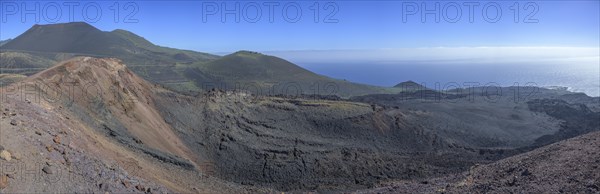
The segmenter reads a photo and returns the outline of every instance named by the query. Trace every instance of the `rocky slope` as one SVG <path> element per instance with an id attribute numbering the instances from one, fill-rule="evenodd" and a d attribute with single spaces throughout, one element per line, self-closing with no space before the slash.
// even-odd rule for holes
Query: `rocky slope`
<path id="1" fill-rule="evenodd" d="M 118 136 L 121 141 L 127 142 L 132 141 L 150 148 L 180 157 L 190 159 L 188 152 L 183 144 L 172 131 L 169 125 L 165 123 L 154 107 L 151 97 L 153 91 L 162 89 L 151 84 L 134 74 L 119 61 L 115 60 L 107 60 L 84 57 L 73 59 L 43 71 L 28 78 L 25 82 L 36 83 L 49 87 L 38 87 L 47 94 L 59 93 L 63 104 L 84 120 L 99 128 L 104 128 L 109 135 Z"/>
<path id="2" fill-rule="evenodd" d="M 88 135 L 89 139 L 80 138 L 83 143 L 96 145 L 92 148 L 102 153 L 90 152 L 90 157 L 97 156 L 116 163 L 131 161 L 147 172 L 139 176 L 173 191 L 192 192 L 194 188 L 215 191 L 248 191 L 253 189 L 270 188 L 285 190 L 337 190 L 366 188 L 380 180 L 423 177 L 466 169 L 469 163 L 482 160 L 476 151 L 450 146 L 443 140 L 433 134 L 423 132 L 422 128 L 404 120 L 399 113 L 386 112 L 382 109 L 366 104 L 343 101 L 319 99 L 294 99 L 256 96 L 242 91 L 212 91 L 199 96 L 189 96 L 181 95 L 145 81 L 130 71 L 119 60 L 79 57 L 59 64 L 17 83 L 4 88 L 9 100 L 20 100 L 29 107 L 12 107 L 15 103 L 4 103 L 9 109 L 24 112 L 31 110 L 56 110 L 49 119 L 58 121 L 65 126 L 49 129 L 53 139 L 63 128 L 70 128 L 78 132 L 72 135 Z M 34 113 L 26 113 L 20 119 L 35 125 L 41 125 Z M 117 157 L 119 155 L 128 155 L 128 160 Z"/>
<path id="3" fill-rule="evenodd" d="M 116 149 L 115 145 L 95 132 L 84 124 L 72 118 L 60 108 L 46 102 L 38 103 L 22 100 L 20 95 L 14 95 L 3 99 L 2 108 L 2 118 L 0 122 L 0 150 L 2 150 L 0 164 L 3 168 L 0 177 L 0 189 L 2 193 L 29 193 L 62 192 L 66 193 L 77 192 L 85 193 L 96 192 L 144 192 L 148 191 L 159 192 L 168 192 L 172 190 L 140 176 L 145 173 L 147 166 L 142 169 L 143 164 L 133 159 L 131 153 Z"/>
<path id="4" fill-rule="evenodd" d="M 193 155 L 154 108 L 150 97 L 152 91 L 165 89 L 156 87 L 132 73 L 119 60 L 82 57 L 64 62 L 17 83 L 2 88 L 2 104 L 3 114 L 0 131 L 1 139 L 0 143 L 10 155 L 0 162 L 5 166 L 14 166 L 19 168 L 3 171 L 2 184 L 2 192 L 129 192 L 181 192 L 185 193 L 204 192 L 247 192 L 260 190 L 210 177 L 197 167 L 198 156 Z"/>
<path id="5" fill-rule="evenodd" d="M 391 182 L 375 189 L 359 191 L 355 193 L 596 193 L 600 192 L 600 132 L 595 132 L 566 140 L 533 150 L 533 151 L 511 157 L 489 164 L 475 166 L 465 173 L 443 178 L 417 181 Z"/>
<path id="6" fill-rule="evenodd" d="M 428 186 L 453 182 L 440 176 L 461 179 L 456 173 L 465 171 L 475 164 L 485 164 L 572 136 L 598 130 L 598 125 L 591 120 L 598 114 L 582 105 L 572 104 L 558 99 L 516 103 L 505 98 L 491 104 L 480 101 L 468 103 L 434 103 L 419 98 L 404 102 L 382 100 L 372 96 L 361 102 L 315 95 L 292 98 L 283 96 L 258 96 L 246 91 L 229 91 L 213 90 L 194 96 L 180 94 L 148 82 L 130 70 L 119 59 L 78 57 L 59 64 L 2 89 L 2 107 L 3 113 L 0 143 L 5 149 L 3 164 L 26 165 L 25 172 L 36 172 L 42 177 L 50 177 L 58 170 L 78 179 L 74 181 L 40 182 L 29 184 L 18 179 L 29 174 L 3 173 L 7 178 L 0 177 L 0 186 L 5 185 L 2 192 L 41 192 L 48 191 L 69 192 L 74 191 L 145 192 L 150 191 L 193 193 L 232 193 L 290 191 L 317 191 L 330 192 L 353 191 L 400 180 L 418 188 L 421 180 L 427 180 Z M 578 126 L 586 126 L 585 130 L 571 130 Z M 453 100 L 465 100 L 458 96 Z M 548 139 L 541 144 L 539 139 Z"/>
<path id="7" fill-rule="evenodd" d="M 350 100 L 378 105 L 389 108 L 396 108 L 402 111 L 408 111 L 415 110 L 428 113 L 418 119 L 427 128 L 459 142 L 476 147 L 499 148 L 519 148 L 529 149 L 590 132 L 600 130 L 600 112 L 596 109 L 600 104 L 600 99 L 582 94 L 539 88 L 521 88 L 507 87 L 498 89 L 498 93 L 487 93 L 484 88 L 468 88 L 442 92 L 427 90 L 402 92 L 398 94 L 379 94 L 354 97 Z M 522 93 L 514 93 L 518 90 Z"/>
<path id="8" fill-rule="evenodd" d="M 331 191 L 369 187 L 380 180 L 417 178 L 464 170 L 471 163 L 482 160 L 478 152 L 452 146 L 434 134 L 425 132 L 421 127 L 406 120 L 399 113 L 389 114 L 378 108 L 366 104 L 342 101 L 303 99 L 292 99 L 269 97 L 258 97 L 243 93 L 219 91 L 212 91 L 203 96 L 190 97 L 167 94 L 159 107 L 167 122 L 173 125 L 180 135 L 197 153 L 210 159 L 206 165 L 215 168 L 214 175 L 224 179 L 250 185 L 260 185 L 285 190 L 316 190 Z"/>

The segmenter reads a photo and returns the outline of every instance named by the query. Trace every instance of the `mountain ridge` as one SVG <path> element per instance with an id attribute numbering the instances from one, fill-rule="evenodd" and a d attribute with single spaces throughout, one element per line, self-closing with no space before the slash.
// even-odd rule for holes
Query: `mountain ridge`
<path id="1" fill-rule="evenodd" d="M 129 64 L 131 69 L 135 71 L 141 76 L 150 81 L 167 85 L 172 84 L 186 86 L 189 78 L 185 77 L 184 72 L 188 70 L 192 62 L 203 62 L 215 59 L 220 56 L 204 53 L 157 46 L 144 38 L 126 30 L 102 31 L 85 22 L 65 23 L 41 25 L 35 25 L 22 34 L 4 45 L 0 46 L 0 54 L 2 54 L 2 69 L 11 73 L 22 73 L 28 75 L 52 66 L 56 63 L 76 56 L 111 57 L 118 58 Z M 8 56 L 4 53 L 13 53 Z M 20 63 L 24 61 L 28 63 Z"/>
<path id="2" fill-rule="evenodd" d="M 404 88 L 421 89 L 426 89 L 426 87 L 422 85 L 411 80 L 409 80 L 397 84 L 392 87 L 400 88 Z"/>
<path id="3" fill-rule="evenodd" d="M 12 40 L 13 39 L 8 39 L 6 40 L 0 40 L 0 46 L 4 45 L 5 44 Z"/>
<path id="4" fill-rule="evenodd" d="M 398 89 L 391 88 L 385 88 L 344 81 L 317 74 L 279 57 L 262 54 L 257 52 L 241 50 L 206 63 L 195 65 L 199 70 L 205 74 L 217 76 L 212 83 L 217 85 L 236 86 L 240 85 L 242 87 L 237 89 L 246 89 L 256 94 L 269 95 L 286 95 L 290 96 L 311 95 L 332 95 L 344 97 L 374 93 L 392 93 Z"/>
<path id="5" fill-rule="evenodd" d="M 336 95 L 345 97 L 375 93 L 393 93 L 399 89 L 393 88 L 386 88 L 338 80 L 315 74 L 288 61 L 274 56 L 269 56 L 250 51 L 240 51 L 223 57 L 205 53 L 170 48 L 155 45 L 143 37 L 129 31 L 118 29 L 109 32 L 100 30 L 91 25 L 84 22 L 41 25 L 35 25 L 24 33 L 0 47 L 0 53 L 17 53 L 3 56 L 5 63 L 0 64 L 11 73 L 21 73 L 30 74 L 38 69 L 48 68 L 58 61 L 66 60 L 56 56 L 67 56 L 74 57 L 78 56 L 109 57 L 118 58 L 130 65 L 130 69 L 146 79 L 163 85 L 175 91 L 187 93 L 195 93 L 213 88 L 209 85 L 229 85 L 220 89 L 233 88 L 240 84 L 261 90 L 261 94 L 269 95 L 268 90 L 273 88 L 274 84 L 265 82 L 274 82 L 285 88 L 280 88 L 269 94 L 287 94 L 291 95 L 310 94 Z M 29 63 L 18 63 L 10 57 Z M 17 68 L 25 66 L 30 69 Z M 295 92 L 287 92 L 294 88 Z"/>

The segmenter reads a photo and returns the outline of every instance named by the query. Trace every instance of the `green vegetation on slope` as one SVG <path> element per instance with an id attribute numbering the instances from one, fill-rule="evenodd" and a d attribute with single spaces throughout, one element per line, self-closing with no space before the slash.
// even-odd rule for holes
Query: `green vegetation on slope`
<path id="1" fill-rule="evenodd" d="M 188 66 L 194 62 L 204 62 L 218 58 L 219 56 L 203 53 L 157 46 L 136 34 L 123 30 L 115 30 L 111 32 L 104 32 L 86 23 L 79 22 L 61 24 L 35 25 L 24 33 L 4 45 L 0 49 L 2 56 L 2 61 L 1 65 L 5 71 L 13 73 L 32 74 L 54 65 L 59 61 L 65 60 L 77 56 L 112 57 L 121 59 L 125 63 L 134 71 L 146 79 L 154 82 L 171 86 L 175 89 L 180 89 L 180 91 L 197 90 L 195 86 L 189 87 L 189 79 L 185 75 Z M 183 65 L 187 67 L 176 69 L 171 68 L 177 64 Z"/>
<path id="2" fill-rule="evenodd" d="M 222 88 L 247 90 L 251 92 L 272 95 L 278 95 L 280 94 L 293 96 L 302 94 L 309 95 L 315 94 L 320 95 L 337 95 L 343 97 L 375 93 L 392 93 L 400 90 L 399 89 L 389 88 L 384 88 L 360 84 L 334 79 L 311 72 L 283 59 L 250 51 L 240 51 L 209 62 L 196 64 L 200 72 L 214 76 L 213 83 L 197 83 L 197 85 L 210 86 L 214 86 Z"/>
<path id="3" fill-rule="evenodd" d="M 86 23 L 79 22 L 61 24 L 35 25 L 20 36 L 0 47 L 3 59 L 1 65 L 10 73 L 32 74 L 51 66 L 58 62 L 78 56 L 109 57 L 121 59 L 131 69 L 143 78 L 180 92 L 189 92 L 193 93 L 212 88 L 234 89 L 245 90 L 264 95 L 310 95 L 314 94 L 323 95 L 337 95 L 343 97 L 379 93 L 397 93 L 402 89 L 396 88 L 384 88 L 360 84 L 329 78 L 309 71 L 283 59 L 249 51 L 242 51 L 223 57 L 210 54 L 158 46 L 140 36 L 124 30 L 116 30 L 109 32 L 102 31 Z"/>
<path id="4" fill-rule="evenodd" d="M 0 73 L 14 73 L 28 75 L 32 74 L 50 67 L 57 62 L 54 58 L 58 56 L 50 56 L 39 54 L 33 54 L 21 52 L 0 52 Z"/>

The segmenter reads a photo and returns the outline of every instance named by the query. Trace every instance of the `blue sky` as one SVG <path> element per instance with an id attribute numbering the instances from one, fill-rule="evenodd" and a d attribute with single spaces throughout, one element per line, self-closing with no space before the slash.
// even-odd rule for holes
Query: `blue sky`
<path id="1" fill-rule="evenodd" d="M 474 7 L 473 22 L 469 22 L 469 10 L 465 2 L 451 1 L 348 1 L 328 3 L 328 1 L 287 1 L 279 2 L 271 1 L 252 3 L 248 1 L 206 1 L 202 2 L 190 1 L 146 1 L 128 5 L 126 1 L 90 1 L 99 5 L 103 15 L 93 24 L 102 30 L 126 29 L 142 36 L 159 45 L 216 53 L 240 50 L 271 51 L 296 50 L 384 49 L 435 47 L 492 47 L 496 46 L 575 47 L 599 47 L 600 41 L 600 6 L 599 1 L 536 1 L 531 5 L 526 1 L 494 1 L 480 2 Z M 0 39 L 14 38 L 36 23 L 44 24 L 56 16 L 54 5 L 60 5 L 62 13 L 59 18 L 58 22 L 70 21 L 68 9 L 64 2 L 52 1 L 28 1 L 23 3 L 3 0 L 1 4 Z M 90 2 L 82 2 L 74 8 L 74 21 L 85 21 L 84 15 L 91 19 L 95 18 L 95 12 Z M 423 4 L 429 9 L 433 9 L 437 2 L 440 6 L 437 12 L 442 14 L 439 23 L 435 22 L 435 15 L 426 15 L 427 20 L 423 23 L 420 15 Z M 33 14 L 26 15 L 26 22 L 21 22 L 21 14 L 25 8 L 33 9 L 39 3 L 40 22 L 36 22 Z M 236 23 L 234 14 L 225 15 L 227 21 L 221 22 L 223 7 L 234 10 L 236 3 L 240 6 L 237 12 L 240 16 L 240 21 Z M 493 23 L 484 20 L 495 18 L 495 5 L 499 5 L 502 15 L 497 22 Z M 461 9 L 461 17 L 455 24 L 445 20 L 455 18 L 457 9 L 454 5 L 459 5 Z M 135 23 L 124 23 L 126 15 L 132 12 L 134 7 L 138 8 L 136 13 L 132 18 Z M 302 15 L 296 23 L 288 22 L 296 17 L 295 5 L 299 5 Z M 538 23 L 523 23 L 527 15 L 532 13 L 537 9 L 532 19 L 537 19 Z M 515 10 L 514 3 L 519 3 L 519 23 L 514 22 Z M 261 8 L 261 16 L 256 23 L 248 22 L 257 17 L 255 4 Z M 268 8 L 265 4 L 275 5 L 271 23 Z M 338 9 L 329 21 L 334 23 L 322 22 L 334 9 Z M 408 15 L 415 4 L 420 9 L 414 15 Z M 319 8 L 319 22 L 315 22 L 315 7 Z M 114 11 L 117 6 L 119 11 L 118 22 L 115 22 Z M 487 18 L 483 15 L 484 7 L 489 4 Z M 88 6 L 87 14 L 83 14 L 83 6 Z M 11 10 L 13 5 L 18 5 L 18 11 Z M 286 5 L 288 16 L 283 15 Z M 402 22 L 405 14 L 407 22 Z M 219 10 L 213 10 L 215 4 Z"/>

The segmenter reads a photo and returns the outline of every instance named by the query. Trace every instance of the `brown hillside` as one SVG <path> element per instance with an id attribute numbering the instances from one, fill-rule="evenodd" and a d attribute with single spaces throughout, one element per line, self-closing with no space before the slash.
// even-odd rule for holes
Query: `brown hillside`
<path id="1" fill-rule="evenodd" d="M 157 90 L 158 88 L 132 73 L 126 66 L 116 59 L 101 59 L 85 57 L 80 57 L 65 62 L 30 77 L 26 81 L 49 84 L 49 89 L 62 92 L 64 96 L 68 95 L 79 108 L 100 120 L 103 115 L 97 106 L 101 104 L 107 108 L 110 116 L 122 124 L 133 137 L 152 148 L 188 159 L 193 159 L 186 147 L 173 132 L 171 128 L 157 112 L 151 99 L 151 91 Z"/>

